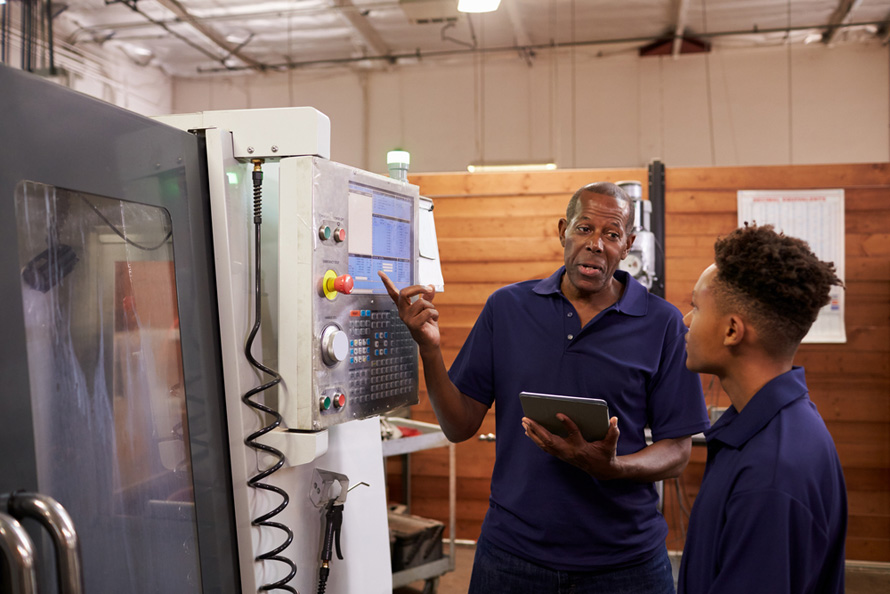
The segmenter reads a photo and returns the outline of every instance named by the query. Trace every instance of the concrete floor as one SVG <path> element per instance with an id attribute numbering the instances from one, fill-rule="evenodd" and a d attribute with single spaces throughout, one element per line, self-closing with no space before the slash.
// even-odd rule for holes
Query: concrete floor
<path id="1" fill-rule="evenodd" d="M 445 574 L 438 579 L 435 589 L 429 588 L 425 591 L 426 583 L 422 581 L 413 583 L 408 586 L 394 590 L 394 594 L 466 594 L 470 578 L 475 548 L 473 545 L 456 545 L 455 570 Z M 845 594 L 885 594 L 890 593 L 890 564 L 864 563 L 854 563 L 848 563 L 846 575 Z M 678 563 L 680 556 L 673 557 Z"/>

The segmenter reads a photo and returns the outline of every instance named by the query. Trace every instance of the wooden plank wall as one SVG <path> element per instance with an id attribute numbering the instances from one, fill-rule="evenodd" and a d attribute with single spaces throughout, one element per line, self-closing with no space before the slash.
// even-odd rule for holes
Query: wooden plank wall
<path id="1" fill-rule="evenodd" d="M 812 396 L 835 438 L 847 478 L 850 503 L 848 558 L 890 562 L 890 245 L 890 165 L 858 165 L 688 169 L 666 170 L 666 297 L 684 312 L 688 308 L 689 294 L 698 275 L 712 260 L 714 239 L 736 227 L 736 190 L 741 189 L 845 188 L 846 194 L 847 345 L 804 345 L 798 361 L 807 367 Z M 432 198 L 446 289 L 437 299 L 446 365 L 450 365 L 491 291 L 508 283 L 547 276 L 563 263 L 562 249 L 558 241 L 557 224 L 573 191 L 591 181 L 640 180 L 646 197 L 648 172 L 644 169 L 621 170 L 575 170 L 522 174 L 427 174 L 411 176 L 411 182 L 420 185 L 422 194 Z M 489 482 L 494 456 L 494 444 L 472 440 L 457 445 L 458 475 L 457 537 L 475 540 L 487 507 Z M 447 449 L 412 454 L 412 513 L 447 521 Z M 697 447 L 682 478 L 665 484 L 665 514 L 671 529 L 667 547 L 682 550 L 687 513 L 700 484 L 705 458 L 704 448 Z M 711 376 L 702 376 L 708 404 L 726 406 L 729 400 Z M 418 420 L 436 422 L 424 391 L 411 415 Z M 391 459 L 388 468 L 391 499 L 398 499 L 400 465 Z M 480 433 L 495 432 L 493 411 L 484 422 Z"/>

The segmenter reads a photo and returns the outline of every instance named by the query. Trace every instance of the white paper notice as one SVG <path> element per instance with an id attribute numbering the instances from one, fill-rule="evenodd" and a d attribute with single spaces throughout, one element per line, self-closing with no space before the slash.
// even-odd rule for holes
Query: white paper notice
<path id="1" fill-rule="evenodd" d="M 419 243 L 418 284 L 433 285 L 437 292 L 444 292 L 444 281 L 441 268 L 433 211 L 433 202 L 428 198 L 421 196 L 419 206 Z"/>
<path id="2" fill-rule="evenodd" d="M 738 191 L 738 222 L 740 227 L 745 223 L 770 224 L 786 235 L 804 239 L 816 255 L 823 261 L 833 262 L 839 278 L 844 279 L 845 246 L 844 189 L 826 189 L 822 190 L 750 190 Z M 844 315 L 844 289 L 833 286 L 830 293 L 831 302 L 822 309 L 816 321 L 802 342 L 807 343 L 846 343 Z"/>

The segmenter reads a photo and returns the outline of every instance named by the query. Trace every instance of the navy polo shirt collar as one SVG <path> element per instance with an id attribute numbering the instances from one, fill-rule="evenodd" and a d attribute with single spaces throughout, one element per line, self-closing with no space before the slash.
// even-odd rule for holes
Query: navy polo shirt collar
<path id="1" fill-rule="evenodd" d="M 739 448 L 765 427 L 780 410 L 792 402 L 807 396 L 808 390 L 805 379 L 805 373 L 802 367 L 794 366 L 791 370 L 772 379 L 759 390 L 740 413 L 734 407 L 730 407 L 713 426 L 704 432 L 707 442 L 715 440 L 734 448 Z"/>
<path id="2" fill-rule="evenodd" d="M 645 316 L 648 308 L 648 292 L 645 287 L 623 270 L 616 270 L 613 277 L 626 286 L 624 292 L 615 305 L 611 306 L 618 312 L 637 317 Z M 562 277 L 566 270 L 564 265 L 549 277 L 538 282 L 532 290 L 537 294 L 543 295 L 562 294 L 560 287 Z"/>

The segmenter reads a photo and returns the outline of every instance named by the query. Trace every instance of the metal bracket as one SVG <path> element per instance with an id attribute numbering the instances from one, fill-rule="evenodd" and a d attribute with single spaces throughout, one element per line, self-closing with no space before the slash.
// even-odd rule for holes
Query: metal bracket
<path id="1" fill-rule="evenodd" d="M 333 501 L 336 506 L 345 503 L 346 498 L 348 491 L 349 480 L 346 475 L 321 469 L 315 468 L 313 471 L 312 483 L 309 495 L 310 500 L 316 507 L 321 508 L 325 507 L 329 502 Z"/>

